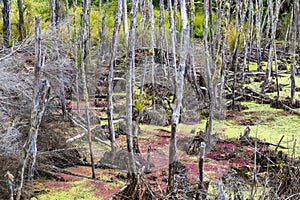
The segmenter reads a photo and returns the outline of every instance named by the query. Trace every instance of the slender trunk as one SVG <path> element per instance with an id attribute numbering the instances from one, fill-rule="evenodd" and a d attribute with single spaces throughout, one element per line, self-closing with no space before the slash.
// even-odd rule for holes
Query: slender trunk
<path id="1" fill-rule="evenodd" d="M 210 46 L 209 44 L 210 50 L 210 56 L 212 59 L 211 58 L 212 66 L 210 67 L 214 68 L 215 66 L 215 61 L 214 44 L 214 34 L 213 17 L 212 4 L 212 0 L 209 0 L 209 25 L 210 35 L 209 33 L 210 39 L 209 38 L 210 42 Z"/>
<path id="2" fill-rule="evenodd" d="M 73 0 L 73 4 L 74 22 L 73 28 L 74 40 L 74 46 L 75 64 L 75 81 L 76 99 L 76 106 L 78 114 L 79 112 L 79 106 L 80 102 L 79 91 L 79 73 L 78 56 L 78 51 L 77 47 L 78 43 L 77 36 L 76 16 L 77 4 L 77 0 Z"/>
<path id="3" fill-rule="evenodd" d="M 87 89 L 86 73 L 85 69 L 86 61 L 86 57 L 85 52 L 88 50 L 85 48 L 88 48 L 86 42 L 87 42 L 85 36 L 85 6 L 83 6 L 82 12 L 80 16 L 81 16 L 80 29 L 80 52 L 81 56 L 80 61 L 80 65 L 82 78 L 83 90 L 83 95 L 85 106 L 85 110 L 87 126 L 87 135 L 88 139 L 90 156 L 92 167 L 92 178 L 95 178 L 95 168 L 93 152 L 92 147 L 91 133 L 90 124 L 89 102 L 88 87 Z"/>
<path id="4" fill-rule="evenodd" d="M 164 62 L 165 61 L 164 54 L 164 39 L 165 35 L 163 30 L 164 18 L 164 0 L 160 0 L 160 6 L 159 23 L 159 37 L 158 46 L 160 53 L 160 64 L 163 65 L 164 77 L 165 78 L 167 74 Z"/>
<path id="5" fill-rule="evenodd" d="M 277 95 L 277 99 L 281 98 L 280 97 L 280 89 L 278 75 L 278 71 L 277 54 L 276 43 L 275 38 L 277 23 L 279 15 L 279 13 L 280 5 L 281 1 L 276 1 L 275 4 L 275 17 L 274 21 L 275 25 L 274 29 L 276 29 L 272 31 L 272 35 L 273 39 L 272 38 L 273 43 L 274 53 L 275 67 L 276 83 Z"/>
<path id="6" fill-rule="evenodd" d="M 295 15 L 299 17 L 297 19 L 298 25 L 298 51 L 300 51 L 300 2 L 300 1 L 298 1 L 298 5 L 296 1 L 297 15 Z"/>
<path id="7" fill-rule="evenodd" d="M 175 101 L 176 97 L 176 90 L 177 76 L 176 53 L 176 46 L 175 42 L 176 38 L 176 34 L 175 23 L 172 8 L 172 1 L 170 0 L 168 0 L 168 8 L 169 20 L 170 26 L 169 30 L 170 34 L 171 52 L 171 57 L 172 66 L 174 70 L 175 74 L 173 79 L 174 91 L 174 95 L 173 102 Z M 171 74 L 169 73 L 168 73 L 169 75 Z"/>
<path id="8" fill-rule="evenodd" d="M 192 81 L 197 93 L 198 97 L 199 98 L 203 99 L 204 98 L 204 94 L 202 92 L 198 83 L 196 67 L 195 68 L 194 50 L 193 36 L 193 32 L 195 13 L 195 9 L 194 0 L 191 0 L 190 3 L 190 40 L 190 46 L 189 55 L 190 63 L 190 67 L 189 67 L 191 71 Z"/>
<path id="9" fill-rule="evenodd" d="M 106 0 L 106 4 L 104 14 L 102 18 L 102 36 L 103 38 L 106 34 L 106 17 L 108 9 L 109 0 Z"/>
<path id="10" fill-rule="evenodd" d="M 169 167 L 168 188 L 168 192 L 171 192 L 174 188 L 174 184 L 175 178 L 174 180 L 175 170 L 175 163 L 177 159 L 177 155 L 176 150 L 177 152 L 176 141 L 176 133 L 182 107 L 183 92 L 184 82 L 184 75 L 186 67 L 186 64 L 189 47 L 189 40 L 190 42 L 189 36 L 190 32 L 189 31 L 188 20 L 186 6 L 186 2 L 185 0 L 181 0 L 181 8 L 180 6 L 181 15 L 182 33 L 183 37 L 181 39 L 181 43 L 182 45 L 180 51 L 180 56 L 179 67 L 177 75 L 177 80 L 176 85 L 177 83 L 176 92 L 176 98 L 172 115 L 171 130 L 171 134 L 169 150 Z"/>
<path id="11" fill-rule="evenodd" d="M 22 192 L 24 184 L 24 180 L 25 170 L 28 166 L 28 173 L 29 181 L 33 179 L 37 152 L 37 142 L 38 130 L 42 120 L 48 102 L 50 91 L 50 85 L 47 80 L 43 80 L 42 85 L 40 85 L 41 80 L 42 55 L 41 45 L 42 43 L 42 39 L 40 25 L 40 18 L 38 15 L 35 19 L 36 23 L 35 30 L 36 42 L 35 46 L 36 50 L 36 61 L 34 73 L 34 81 L 33 85 L 34 89 L 33 94 L 33 99 L 31 115 L 30 129 L 25 143 L 23 146 L 22 159 L 20 163 L 20 179 L 19 184 L 17 190 L 16 199 L 19 200 L 22 198 Z M 41 101 L 39 99 L 40 95 L 42 96 Z M 43 90 L 40 90 L 40 86 L 42 86 L 41 89 Z M 42 95 L 40 91 L 43 91 Z"/>
<path id="12" fill-rule="evenodd" d="M 108 81 L 108 122 L 110 134 L 111 144 L 111 151 L 114 153 L 116 149 L 115 134 L 113 123 L 113 97 L 112 99 L 113 93 L 113 80 L 114 64 L 116 56 L 117 51 L 117 47 L 119 34 L 121 21 L 122 15 L 122 0 L 118 0 L 118 4 L 116 16 L 116 20 L 115 20 L 113 36 L 111 44 L 111 52 L 110 65 L 110 69 Z"/>
<path id="13" fill-rule="evenodd" d="M 255 0 L 255 4 L 256 22 L 256 34 L 257 52 L 257 69 L 258 71 L 262 71 L 261 62 L 261 30 L 261 14 L 263 9 L 262 8 L 262 0 Z"/>
<path id="14" fill-rule="evenodd" d="M 210 102 L 209 110 L 209 114 L 206 125 L 206 133 L 208 140 L 208 146 L 212 145 L 211 144 L 211 138 L 213 118 L 214 100 L 214 92 L 212 79 L 212 75 L 210 61 L 210 57 L 208 39 L 208 16 L 209 4 L 208 0 L 204 0 L 204 31 L 203 35 L 204 41 L 205 54 L 206 58 L 206 68 L 207 74 L 208 90 Z"/>
<path id="15" fill-rule="evenodd" d="M 173 5 L 174 3 L 174 12 L 173 16 L 174 22 L 175 38 L 175 42 L 176 42 L 176 38 L 177 26 L 177 22 L 176 24 L 177 20 L 177 14 L 178 4 L 178 0 L 172 0 L 174 1 Z"/>
<path id="16" fill-rule="evenodd" d="M 155 39 L 155 34 L 156 36 L 155 29 L 155 25 L 153 9 L 152 0 L 149 0 L 148 9 L 149 16 L 151 25 L 151 38 L 150 42 L 151 60 L 151 80 L 152 88 L 155 88 L 155 64 L 154 58 L 155 54 L 154 47 L 156 42 Z M 152 99 L 153 110 L 155 110 L 155 89 L 153 91 L 154 93 Z"/>
<path id="17" fill-rule="evenodd" d="M 23 40 L 25 37 L 25 31 L 24 20 L 23 5 L 23 4 L 22 0 L 18 0 L 18 5 L 19 21 L 19 25 L 18 29 L 19 27 L 20 40 Z"/>
<path id="18" fill-rule="evenodd" d="M 66 13 L 67 25 L 68 31 L 69 45 L 70 51 L 72 48 L 72 40 L 71 29 L 70 20 L 69 7 L 68 0 L 66 0 L 65 3 L 66 9 Z"/>
<path id="19" fill-rule="evenodd" d="M 2 10 L 3 20 L 3 38 L 4 46 L 8 47 L 10 43 L 11 26 L 10 19 L 10 0 L 3 0 L 3 6 Z"/>
<path id="20" fill-rule="evenodd" d="M 291 59 L 291 77 L 290 75 L 291 83 L 291 104 L 294 105 L 295 103 L 295 91 L 296 85 L 295 78 L 295 74 L 297 62 L 296 57 L 296 45 L 297 29 L 297 25 L 296 20 L 297 16 L 296 14 L 297 10 L 296 6 L 297 2 L 297 0 L 294 0 L 293 11 L 294 21 L 293 19 L 292 25 L 293 23 L 292 30 L 292 42 L 290 42 L 294 45 L 292 46 Z"/>
<path id="21" fill-rule="evenodd" d="M 241 31 L 242 32 L 243 42 L 244 56 L 243 60 L 242 73 L 242 89 L 245 81 L 245 72 L 247 63 L 248 49 L 249 49 L 248 46 L 249 42 L 248 41 L 248 35 L 250 27 L 249 26 L 249 22 L 248 25 L 247 32 Z M 245 4 L 243 6 L 242 20 L 241 27 L 243 27 L 243 29 L 245 29 L 244 20 L 245 16 L 246 18 L 246 13 L 248 10 L 248 0 L 244 1 Z M 250 22 L 250 18 L 248 21 Z"/>
<path id="22" fill-rule="evenodd" d="M 289 51 L 290 45 L 291 44 L 290 40 L 291 24 L 291 23 L 293 19 L 293 12 L 291 12 L 290 23 L 288 25 L 287 30 L 285 36 L 284 44 L 283 45 L 283 49 L 287 51 Z"/>
<path id="23" fill-rule="evenodd" d="M 199 200 L 206 199 L 204 183 L 204 162 L 205 150 L 206 146 L 205 142 L 201 142 L 199 158 L 198 168 L 199 170 L 199 179 L 198 190 L 196 196 L 196 200 Z"/>
<path id="24" fill-rule="evenodd" d="M 61 4 L 61 0 L 55 0 L 55 25 L 57 25 L 61 22 L 62 18 L 62 11 Z"/>
<path id="25" fill-rule="evenodd" d="M 235 30 L 238 30 L 239 26 L 239 22 L 240 16 L 239 17 L 240 11 L 240 4 L 241 4 L 240 0 L 236 0 L 236 4 L 235 17 Z"/>
<path id="26" fill-rule="evenodd" d="M 124 33 L 124 37 L 126 48 L 128 47 L 128 21 L 127 17 L 128 19 L 127 14 L 127 1 L 125 0 L 123 0 L 122 4 L 123 6 L 123 25 Z"/>
<path id="27" fill-rule="evenodd" d="M 270 14 L 271 28 L 271 38 L 269 52 L 268 60 L 268 64 L 266 69 L 266 73 L 265 80 L 262 87 L 262 93 L 264 93 L 265 88 L 269 82 L 270 80 L 272 70 L 273 62 L 273 57 L 275 53 L 276 55 L 276 44 L 275 39 L 276 35 L 277 24 L 279 12 L 279 6 L 281 2 L 281 0 L 277 0 L 275 3 L 275 12 L 274 14 L 273 7 L 273 2 L 272 0 L 268 0 L 268 7 L 270 11 L 269 14 Z M 277 62 L 274 63 L 277 64 Z M 276 57 L 277 59 L 277 56 Z M 276 69 L 276 66 L 275 67 Z"/>
<path id="28" fill-rule="evenodd" d="M 223 94 L 225 79 L 225 73 L 226 63 L 224 62 L 225 52 L 224 45 L 225 39 L 227 36 L 227 30 L 230 13 L 230 4 L 227 0 L 224 5 L 223 15 L 221 23 L 221 38 L 220 49 L 221 55 L 220 57 L 222 62 L 220 64 L 221 69 L 220 70 L 221 82 L 219 96 L 219 105 L 222 105 L 223 101 Z"/>
<path id="29" fill-rule="evenodd" d="M 14 200 L 14 196 L 13 185 L 14 177 L 8 170 L 7 173 L 6 172 L 5 177 L 7 177 L 8 193 L 9 191 L 10 196 L 9 200 Z"/>
<path id="30" fill-rule="evenodd" d="M 98 60 L 100 57 L 100 44 L 102 36 L 101 31 L 101 20 L 100 22 L 101 17 L 102 1 L 103 0 L 99 0 L 98 11 L 98 16 L 97 23 L 98 27 L 97 25 L 98 39 Z"/>
<path id="31" fill-rule="evenodd" d="M 127 68 L 127 75 L 126 96 L 126 114 L 127 118 L 126 122 L 127 142 L 127 147 L 129 155 L 129 173 L 131 177 L 131 181 L 134 186 L 137 182 L 137 174 L 135 161 L 133 149 L 133 143 L 132 122 L 132 108 L 133 104 L 132 100 L 133 90 L 132 92 L 133 87 L 132 83 L 133 73 L 133 69 L 135 65 L 135 50 L 136 32 L 135 34 L 136 28 L 136 24 L 138 8 L 138 0 L 132 0 L 131 10 L 130 15 L 130 26 L 128 48 L 127 57 L 128 61 Z"/>
<path id="32" fill-rule="evenodd" d="M 106 19 L 108 8 L 109 0 L 106 0 L 106 4 L 104 12 L 102 19 L 101 35 L 100 39 L 101 41 L 99 45 L 99 55 L 102 55 L 102 57 L 98 59 L 103 60 L 104 60 L 104 55 L 105 55 L 102 51 L 102 49 L 105 44 L 104 45 L 104 40 L 106 33 Z"/>
<path id="33" fill-rule="evenodd" d="M 55 13 L 54 4 L 54 0 L 49 0 L 50 8 L 50 12 L 51 22 L 51 26 L 53 33 L 55 29 L 55 18 L 56 20 Z"/>

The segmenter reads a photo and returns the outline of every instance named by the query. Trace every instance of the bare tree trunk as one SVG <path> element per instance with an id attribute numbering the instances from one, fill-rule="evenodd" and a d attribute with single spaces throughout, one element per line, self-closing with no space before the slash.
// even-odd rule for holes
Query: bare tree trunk
<path id="1" fill-rule="evenodd" d="M 117 50 L 118 40 L 122 15 L 122 0 L 118 0 L 118 5 L 116 14 L 116 18 L 114 26 L 113 39 L 112 37 L 111 47 L 110 70 L 108 80 L 108 122 L 110 135 L 111 143 L 111 151 L 114 153 L 116 150 L 115 133 L 113 123 L 113 78 L 114 66 Z"/>
<path id="2" fill-rule="evenodd" d="M 173 114 L 172 115 L 171 130 L 171 134 L 169 150 L 169 167 L 168 188 L 168 192 L 172 191 L 174 187 L 175 163 L 177 159 L 177 155 L 176 150 L 177 152 L 176 141 L 176 133 L 182 107 L 183 92 L 184 82 L 184 75 L 186 67 L 186 63 L 189 47 L 189 40 L 190 42 L 189 36 L 190 32 L 189 31 L 188 20 L 186 6 L 186 2 L 185 0 L 181 0 L 180 9 L 181 13 L 182 33 L 181 43 L 182 45 L 180 51 L 180 60 L 179 67 L 177 75 L 177 80 L 176 85 L 177 83 L 176 92 L 176 98 L 174 106 Z"/>
<path id="3" fill-rule="evenodd" d="M 2 10 L 3 20 L 3 40 L 4 46 L 8 47 L 10 43 L 11 26 L 10 19 L 10 0 L 3 0 L 3 6 Z"/>
<path id="4" fill-rule="evenodd" d="M 209 4 L 208 0 L 204 0 L 204 31 L 203 35 L 204 41 L 205 54 L 206 60 L 206 69 L 207 73 L 208 89 L 209 96 L 210 102 L 209 110 L 209 114 L 206 125 L 206 133 L 208 140 L 208 146 L 210 146 L 211 142 L 212 125 L 213 121 L 214 103 L 214 91 L 212 79 L 212 75 L 210 61 L 210 57 L 208 39 L 208 16 Z"/>
<path id="5" fill-rule="evenodd" d="M 148 14 L 150 19 L 151 27 L 151 38 L 150 42 L 151 48 L 150 46 L 151 52 L 151 80 L 152 88 L 155 88 L 155 64 L 154 58 L 155 54 L 154 48 L 156 41 L 155 25 L 153 9 L 152 0 L 149 0 L 148 9 Z M 153 91 L 154 93 L 152 97 L 152 100 L 153 110 L 155 110 L 155 89 Z"/>
<path id="6" fill-rule="evenodd" d="M 280 89 L 278 75 L 278 67 L 277 56 L 276 41 L 276 37 L 275 39 L 276 35 L 277 23 L 279 15 L 279 11 L 281 2 L 281 0 L 280 1 L 276 1 L 275 4 L 275 17 L 274 21 L 276 21 L 273 23 L 275 24 L 274 31 L 272 27 L 272 39 L 273 43 L 272 43 L 274 50 L 275 69 L 276 81 L 277 97 L 278 100 L 280 97 Z"/>
<path id="7" fill-rule="evenodd" d="M 255 0 L 255 4 L 256 22 L 256 34 L 257 52 L 257 64 L 258 68 L 257 69 L 258 71 L 262 71 L 261 62 L 261 35 L 262 37 L 261 28 L 261 22 L 262 8 L 262 0 Z"/>
<path id="8" fill-rule="evenodd" d="M 133 90 L 132 92 L 133 87 L 132 83 L 133 73 L 133 69 L 135 65 L 135 50 L 136 32 L 135 34 L 136 27 L 136 23 L 138 8 L 138 0 L 133 0 L 131 5 L 130 20 L 130 24 L 128 48 L 127 58 L 128 60 L 127 68 L 127 72 L 126 99 L 126 121 L 127 143 L 127 147 L 129 155 L 129 173 L 131 177 L 131 181 L 134 188 L 137 183 L 137 174 L 135 161 L 133 149 L 133 143 L 132 122 L 132 108 L 133 104 L 132 100 Z"/>
<path id="9" fill-rule="evenodd" d="M 122 4 L 123 6 L 123 25 L 124 33 L 124 37 L 126 48 L 128 47 L 128 21 L 127 17 L 128 19 L 127 14 L 127 1 L 125 0 L 123 0 Z"/>
<path id="10" fill-rule="evenodd" d="M 202 92 L 198 83 L 197 75 L 196 71 L 194 55 L 193 31 L 195 14 L 195 9 L 194 0 L 190 0 L 190 36 L 190 46 L 189 55 L 190 65 L 189 67 L 191 72 L 192 80 L 193 83 L 197 93 L 198 97 L 202 99 L 204 98 L 204 94 Z"/>
<path id="11" fill-rule="evenodd" d="M 291 77 L 290 75 L 291 83 L 291 104 L 294 105 L 295 103 L 295 92 L 296 85 L 295 78 L 295 74 L 297 62 L 296 57 L 296 48 L 297 26 L 296 20 L 297 16 L 296 14 L 297 12 L 297 7 L 296 9 L 297 0 L 294 0 L 293 5 L 293 11 L 291 11 L 295 14 L 293 14 L 294 18 L 292 24 L 292 42 L 290 42 L 294 45 L 292 46 L 291 59 Z"/>
<path id="12" fill-rule="evenodd" d="M 66 13 L 67 25 L 68 31 L 69 45 L 70 51 L 72 48 L 72 42 L 71 29 L 70 20 L 69 7 L 68 0 L 66 0 L 65 3 L 66 9 Z"/>
<path id="13" fill-rule="evenodd" d="M 176 41 L 176 37 L 177 25 L 176 21 L 177 23 L 177 14 L 178 4 L 178 0 L 173 0 L 174 7 L 173 5 L 174 9 L 173 17 L 174 23 L 175 37 L 175 43 Z"/>
<path id="14" fill-rule="evenodd" d="M 249 50 L 248 45 L 249 44 L 248 37 L 249 30 L 250 28 L 249 23 L 248 23 L 247 32 L 242 31 L 242 35 L 244 39 L 243 42 L 244 56 L 243 60 L 242 73 L 242 85 L 241 87 L 243 88 L 245 80 L 245 73 L 247 64 L 248 50 Z M 244 30 L 245 25 L 244 24 L 244 19 L 246 16 L 246 11 L 251 12 L 249 11 L 248 10 L 248 0 L 246 0 L 245 2 L 244 0 L 243 10 L 242 19 L 241 28 L 242 26 Z M 248 19 L 248 22 L 252 21 L 249 19 Z"/>
<path id="15" fill-rule="evenodd" d="M 98 11 L 98 16 L 97 23 L 98 27 L 97 25 L 98 39 L 98 61 L 100 58 L 100 45 L 102 36 L 101 31 L 101 23 L 100 21 L 101 17 L 102 1 L 103 0 L 99 0 Z"/>
<path id="16" fill-rule="evenodd" d="M 55 0 L 55 25 L 58 25 L 62 19 L 62 11 L 61 4 L 61 0 Z"/>
<path id="17" fill-rule="evenodd" d="M 51 23 L 52 31 L 56 30 L 55 29 L 55 19 L 56 19 L 55 15 L 54 0 L 49 0 L 50 7 L 50 11 Z"/>
<path id="18" fill-rule="evenodd" d="M 18 0 L 18 4 L 19 20 L 19 25 L 18 29 L 19 27 L 20 40 L 23 40 L 25 38 L 25 34 L 24 19 L 23 8 L 23 4 L 22 0 Z"/>
<path id="19" fill-rule="evenodd" d="M 106 0 L 106 4 L 104 12 L 102 19 L 101 35 L 99 39 L 100 40 L 99 47 L 99 54 L 100 56 L 103 52 L 102 53 L 102 48 L 104 45 L 104 38 L 106 34 L 106 17 L 108 9 L 109 0 Z M 104 55 L 103 53 L 102 58 L 98 58 L 102 60 L 104 59 Z"/>
<path id="20" fill-rule="evenodd" d="M 14 200 L 14 195 L 13 197 L 14 193 L 13 186 L 14 178 L 14 177 L 8 170 L 4 176 L 7 177 L 8 191 L 10 195 L 10 196 L 9 200 Z"/>
<path id="21" fill-rule="evenodd" d="M 170 0 L 168 0 L 168 8 L 169 20 L 170 26 L 169 30 L 170 38 L 171 48 L 172 64 L 173 70 L 174 68 L 175 76 L 173 77 L 174 87 L 174 96 L 173 101 L 175 101 L 176 95 L 176 88 L 177 76 L 176 51 L 176 43 L 175 45 L 176 35 L 175 22 L 174 20 L 175 16 L 173 15 L 172 6 L 172 1 Z M 169 72 L 168 74 L 170 74 Z"/>
<path id="22" fill-rule="evenodd" d="M 89 146 L 90 156 L 92 167 L 92 178 L 95 178 L 95 168 L 93 152 L 92 147 L 91 132 L 90 127 L 90 123 L 89 104 L 89 98 L 87 85 L 86 78 L 85 66 L 86 64 L 86 57 L 85 52 L 87 51 L 87 47 L 85 35 L 85 17 L 86 5 L 87 1 L 85 1 L 83 6 L 81 15 L 80 32 L 80 46 L 81 60 L 80 58 L 82 80 L 83 88 L 83 96 L 85 104 L 85 111 L 87 123 L 88 137 Z"/>
<path id="23" fill-rule="evenodd" d="M 158 47 L 160 51 L 160 64 L 163 65 L 164 74 L 164 78 L 165 78 L 167 74 L 164 62 L 165 59 L 164 54 L 164 44 L 165 34 L 163 29 L 164 19 L 164 0 L 160 0 L 160 6 L 159 23 L 159 35 Z"/>
<path id="24" fill-rule="evenodd" d="M 33 106 L 31 114 L 31 125 L 27 139 L 23 146 L 22 159 L 20 163 L 20 179 L 16 197 L 17 200 L 20 200 L 21 198 L 24 183 L 25 169 L 28 166 L 28 179 L 32 181 L 34 174 L 34 169 L 36 160 L 37 150 L 37 142 L 38 130 L 44 114 L 48 101 L 50 93 L 50 85 L 47 80 L 43 80 L 42 84 L 42 88 L 43 94 L 40 94 L 41 69 L 42 65 L 42 54 L 41 45 L 42 39 L 40 27 L 40 17 L 35 17 L 36 23 L 35 29 L 36 39 L 36 44 L 35 46 L 36 50 L 36 63 L 34 73 L 34 80 L 33 87 L 34 85 L 33 102 Z M 39 99 L 40 95 L 42 95 L 42 99 L 40 103 Z"/>
<path id="25" fill-rule="evenodd" d="M 275 12 L 274 14 L 273 2 L 272 0 L 268 0 L 268 6 L 270 18 L 271 26 L 271 38 L 269 51 L 268 64 L 266 69 L 266 73 L 265 80 L 262 87 L 262 93 L 266 92 L 264 90 L 268 83 L 269 83 L 271 75 L 273 63 L 273 55 L 276 54 L 276 44 L 275 40 L 277 25 L 278 18 L 279 12 L 279 6 L 281 2 L 281 0 L 277 0 L 275 3 Z M 277 60 L 276 63 L 277 65 Z M 277 59 L 277 56 L 276 57 Z"/>
<path id="26" fill-rule="evenodd" d="M 103 17 L 102 18 L 102 36 L 103 38 L 106 34 L 106 17 L 108 8 L 109 0 L 106 0 L 106 5 Z"/>
<path id="27" fill-rule="evenodd" d="M 77 0 L 73 0 L 73 4 L 74 22 L 73 28 L 74 40 L 74 46 L 75 64 L 75 81 L 76 99 L 76 107 L 79 114 L 79 106 L 80 102 L 79 91 L 79 74 L 78 57 L 78 53 L 77 44 L 78 46 L 77 35 L 76 16 L 77 4 Z"/>
<path id="28" fill-rule="evenodd" d="M 196 200 L 201 200 L 206 198 L 205 192 L 204 181 L 204 162 L 205 150 L 206 146 L 205 142 L 201 142 L 199 158 L 199 162 L 198 166 L 199 170 L 199 179 L 198 190 L 196 196 Z"/>
<path id="29" fill-rule="evenodd" d="M 298 51 L 300 51 L 300 2 L 299 0 L 297 5 L 297 1 L 296 3 L 297 15 L 295 15 L 299 17 L 297 19 L 298 25 Z"/>
<path id="30" fill-rule="evenodd" d="M 221 22 L 221 37 L 220 50 L 221 54 L 220 58 L 222 62 L 220 64 L 221 69 L 220 70 L 221 82 L 219 96 L 219 104 L 220 106 L 223 102 L 223 94 L 225 79 L 225 72 L 226 64 L 224 61 L 225 54 L 224 45 L 225 39 L 227 35 L 227 33 L 226 28 L 228 27 L 228 23 L 230 14 L 230 4 L 227 0 L 224 5 L 224 7 Z M 217 64 L 218 66 L 218 61 Z"/>

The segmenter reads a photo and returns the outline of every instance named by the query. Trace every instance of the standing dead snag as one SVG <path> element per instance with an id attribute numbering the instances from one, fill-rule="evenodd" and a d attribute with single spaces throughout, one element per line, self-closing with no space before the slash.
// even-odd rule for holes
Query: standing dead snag
<path id="1" fill-rule="evenodd" d="M 7 176 L 7 181 L 9 193 L 10 195 L 10 200 L 13 200 L 13 187 L 14 177 L 8 170 L 5 175 L 6 178 Z"/>
<path id="2" fill-rule="evenodd" d="M 23 4 L 22 0 L 18 0 L 18 4 L 19 20 L 19 25 L 18 29 L 19 27 L 20 40 L 23 40 L 25 38 L 25 34 L 24 19 L 23 8 Z"/>
<path id="3" fill-rule="evenodd" d="M 85 36 L 85 18 L 86 6 L 88 2 L 88 0 L 87 0 L 83 2 L 83 3 L 80 26 L 80 51 L 81 55 L 80 60 L 81 71 L 83 88 L 83 95 L 85 106 L 85 111 L 87 123 L 88 137 L 89 148 L 90 156 L 92 167 L 92 178 L 95 178 L 95 168 L 93 152 L 92 147 L 91 131 L 90 124 L 89 102 L 89 98 L 87 86 L 86 75 L 85 67 L 86 63 L 86 54 L 87 48 Z"/>
<path id="4" fill-rule="evenodd" d="M 18 186 L 16 199 L 18 200 L 21 199 L 22 191 L 24 183 L 25 169 L 28 168 L 28 179 L 29 181 L 33 179 L 37 152 L 37 142 L 38 130 L 42 120 L 45 110 L 47 106 L 50 93 L 50 85 L 48 80 L 43 80 L 41 85 L 40 83 L 41 81 L 42 55 L 42 49 L 41 51 L 42 43 L 42 37 L 40 27 L 40 17 L 38 16 L 35 18 L 36 22 L 35 32 L 36 38 L 36 42 L 35 47 L 36 51 L 36 61 L 34 73 L 34 77 L 33 88 L 34 88 L 33 95 L 33 105 L 31 114 L 31 118 L 29 134 L 23 147 L 22 157 L 20 161 L 19 173 L 20 175 L 19 186 Z M 43 92 L 41 95 L 41 91 Z"/>
<path id="5" fill-rule="evenodd" d="M 131 177 L 131 186 L 133 196 L 135 192 L 135 189 L 138 183 L 136 166 L 134 154 L 133 149 L 133 142 L 132 119 L 132 108 L 133 102 L 132 98 L 133 92 L 133 71 L 135 59 L 135 51 L 136 31 L 135 33 L 136 27 L 136 23 L 138 7 L 138 0 L 133 0 L 132 2 L 130 16 L 130 26 L 129 35 L 128 48 L 127 57 L 128 61 L 127 65 L 126 90 L 126 122 L 127 142 L 127 146 L 129 157 L 129 173 Z M 118 0 L 121 1 L 123 0 Z"/>
<path id="6" fill-rule="evenodd" d="M 181 40 L 182 45 L 180 51 L 180 58 L 179 67 L 176 79 L 177 79 L 176 84 L 176 96 L 173 113 L 172 115 L 171 130 L 171 134 L 169 152 L 169 167 L 168 188 L 168 192 L 172 191 L 174 186 L 175 165 L 174 165 L 177 159 L 176 146 L 176 134 L 177 128 L 179 121 L 181 108 L 182 106 L 183 92 L 184 80 L 184 76 L 186 65 L 187 56 L 189 47 L 189 30 L 187 13 L 186 6 L 186 2 L 185 0 L 181 0 L 181 14 L 182 30 L 182 34 L 183 36 Z"/>
<path id="7" fill-rule="evenodd" d="M 122 13 L 122 2 L 123 1 L 119 0 L 117 9 L 116 18 L 114 26 L 113 36 L 112 38 L 110 54 L 111 54 L 110 63 L 110 68 L 108 80 L 108 123 L 110 135 L 111 145 L 111 151 L 115 154 L 116 148 L 115 133 L 114 129 L 113 120 L 113 90 L 114 64 L 116 56 L 117 51 L 117 47 L 120 28 Z"/>
<path id="8" fill-rule="evenodd" d="M 10 21 L 10 0 L 4 0 L 3 3 L 2 13 L 3 17 L 3 36 L 4 46 L 8 47 L 9 45 L 10 37 L 10 33 L 11 29 L 10 31 L 11 26 Z"/>
<path id="9" fill-rule="evenodd" d="M 204 0 L 204 27 L 203 38 L 205 50 L 206 61 L 205 66 L 206 64 L 207 77 L 208 87 L 208 91 L 210 103 L 209 108 L 209 114 L 206 125 L 206 131 L 205 131 L 208 138 L 208 146 L 210 146 L 211 142 L 211 137 L 213 120 L 214 104 L 214 91 L 212 79 L 212 74 L 210 62 L 209 44 L 208 41 L 208 10 L 209 4 L 208 0 Z"/>
<path id="10" fill-rule="evenodd" d="M 297 26 L 296 22 L 297 14 L 297 8 L 296 3 L 297 5 L 297 0 L 294 0 L 293 11 L 294 15 L 293 13 L 294 18 L 292 22 L 290 23 L 294 24 L 292 26 L 292 41 L 293 47 L 292 45 L 291 60 L 292 64 L 291 65 L 291 73 L 290 77 L 291 83 L 291 104 L 294 105 L 295 105 L 295 95 L 296 89 L 295 91 L 296 86 L 295 75 L 297 62 L 296 57 L 296 43 Z"/>
<path id="11" fill-rule="evenodd" d="M 196 196 L 196 198 L 197 200 L 204 199 L 206 198 L 205 193 L 205 189 L 206 189 L 204 185 L 204 162 L 205 150 L 206 146 L 205 142 L 201 142 L 200 148 L 199 165 L 199 181 L 198 190 Z"/>

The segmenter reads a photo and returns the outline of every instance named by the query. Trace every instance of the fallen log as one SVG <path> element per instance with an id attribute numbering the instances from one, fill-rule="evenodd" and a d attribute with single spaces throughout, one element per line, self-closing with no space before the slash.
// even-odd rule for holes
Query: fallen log
<path id="1" fill-rule="evenodd" d="M 283 103 L 284 102 L 275 98 L 258 92 L 248 86 L 245 87 L 245 93 L 248 90 L 249 91 L 255 95 L 261 98 L 261 100 L 266 101 L 264 102 L 270 103 L 276 101 L 280 104 L 280 106 L 286 110 L 290 111 L 292 113 L 300 116 L 300 112 L 294 109 Z M 248 93 L 244 94 L 245 96 L 247 95 L 251 95 L 250 97 L 256 98 L 254 96 Z"/>

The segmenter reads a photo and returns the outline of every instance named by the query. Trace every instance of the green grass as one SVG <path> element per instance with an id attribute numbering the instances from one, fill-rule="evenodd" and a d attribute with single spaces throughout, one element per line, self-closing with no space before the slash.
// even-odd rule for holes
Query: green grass
<path id="1" fill-rule="evenodd" d="M 51 189 L 47 189 L 43 187 L 46 187 L 41 183 L 40 183 L 34 187 L 36 187 L 40 188 L 38 189 L 46 189 L 47 193 L 39 195 L 36 197 L 31 198 L 31 200 L 60 200 L 62 199 L 67 200 L 84 199 L 95 200 L 100 198 L 96 198 L 93 193 L 93 187 L 87 187 L 86 184 L 87 180 L 83 179 L 82 181 L 71 182 L 67 184 L 70 185 L 70 188 L 59 187 L 55 188 L 56 187 L 51 187 Z"/>
<path id="2" fill-rule="evenodd" d="M 298 127 L 300 122 L 300 117 L 296 115 L 290 114 L 280 109 L 271 108 L 269 104 L 258 104 L 254 102 L 246 102 L 242 103 L 250 108 L 243 111 L 242 114 L 238 116 L 233 119 L 219 120 L 213 120 L 213 134 L 217 133 L 221 138 L 239 138 L 244 132 L 245 126 L 238 122 L 247 121 L 252 121 L 254 125 L 249 126 L 251 130 L 250 137 L 256 137 L 256 132 L 258 138 L 262 140 L 277 144 L 282 136 L 285 135 L 281 145 L 290 148 L 284 151 L 290 155 L 292 154 L 292 150 L 293 140 L 295 139 L 298 141 L 296 145 L 296 156 L 300 156 L 300 136 Z M 186 136 L 191 136 L 191 132 L 194 128 L 197 132 L 200 130 L 205 130 L 206 121 L 202 119 L 201 123 L 192 125 L 182 124 L 178 124 L 178 131 L 182 133 L 186 134 Z M 166 130 L 171 131 L 171 126 L 163 127 L 152 125 L 143 125 L 142 123 L 141 128 L 144 131 L 156 131 L 156 129 L 162 129 Z"/>

